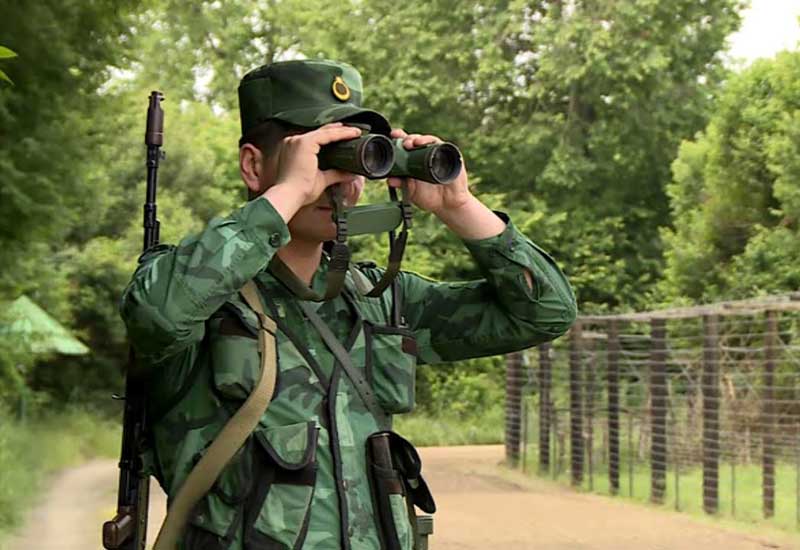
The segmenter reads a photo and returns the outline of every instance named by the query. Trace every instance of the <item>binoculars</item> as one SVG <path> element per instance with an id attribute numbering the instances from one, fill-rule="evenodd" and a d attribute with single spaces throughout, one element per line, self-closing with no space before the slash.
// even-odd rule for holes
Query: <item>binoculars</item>
<path id="1" fill-rule="evenodd" d="M 451 143 L 438 143 L 407 150 L 403 146 L 403 138 L 393 140 L 381 134 L 372 134 L 365 131 L 361 137 L 350 140 L 335 142 L 323 146 L 318 155 L 320 169 L 325 170 L 334 168 L 362 175 L 369 179 L 380 179 L 386 177 L 405 177 L 417 179 L 436 184 L 448 184 L 458 177 L 462 167 L 461 155 L 459 149 Z"/>

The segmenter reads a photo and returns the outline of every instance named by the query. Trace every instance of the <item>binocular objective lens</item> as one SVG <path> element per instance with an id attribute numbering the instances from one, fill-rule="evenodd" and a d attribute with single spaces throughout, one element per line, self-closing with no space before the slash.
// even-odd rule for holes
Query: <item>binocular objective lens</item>
<path id="1" fill-rule="evenodd" d="M 367 171 L 372 174 L 386 174 L 390 168 L 393 161 L 391 144 L 388 140 L 374 139 L 365 144 L 363 152 L 363 164 Z"/>
<path id="2" fill-rule="evenodd" d="M 448 182 L 456 178 L 460 172 L 461 164 L 459 152 L 455 147 L 449 144 L 440 144 L 432 153 L 430 160 L 430 170 L 431 174 L 436 181 L 443 183 Z"/>

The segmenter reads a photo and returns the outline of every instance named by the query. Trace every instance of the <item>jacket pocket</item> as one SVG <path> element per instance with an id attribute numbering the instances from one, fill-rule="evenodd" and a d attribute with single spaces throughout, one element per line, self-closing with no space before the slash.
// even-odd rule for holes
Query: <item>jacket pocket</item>
<path id="1" fill-rule="evenodd" d="M 416 341 L 410 329 L 365 323 L 366 349 L 366 374 L 375 391 L 376 397 L 385 411 L 390 414 L 397 414 L 409 412 L 413 409 L 415 400 L 415 375 L 417 359 Z"/>
<path id="2" fill-rule="evenodd" d="M 248 441 L 234 456 L 223 470 L 211 489 L 196 505 L 190 518 L 181 548 L 207 550 L 223 550 L 229 548 L 238 534 L 244 510 L 244 504 L 253 487 L 251 474 L 252 470 L 253 441 Z M 205 451 L 197 454 L 194 464 L 198 462 Z"/>
<path id="3" fill-rule="evenodd" d="M 314 420 L 290 425 L 258 429 L 254 434 L 261 451 L 259 461 L 264 467 L 265 481 L 252 505 L 251 515 L 252 527 L 247 530 L 245 547 L 255 550 L 301 548 L 306 536 L 317 473 L 316 453 L 318 436 L 318 429 Z"/>

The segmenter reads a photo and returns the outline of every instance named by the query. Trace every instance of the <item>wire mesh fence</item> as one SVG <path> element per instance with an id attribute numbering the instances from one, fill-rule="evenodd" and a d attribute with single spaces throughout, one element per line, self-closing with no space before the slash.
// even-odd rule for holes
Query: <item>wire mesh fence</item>
<path id="1" fill-rule="evenodd" d="M 729 516 L 748 521 L 768 521 L 785 528 L 800 528 L 800 299 L 792 297 L 630 315 L 580 318 L 569 335 L 550 345 L 508 356 L 506 444 L 508 462 L 525 470 L 591 491 L 623 496 L 672 507 L 677 510 Z"/>

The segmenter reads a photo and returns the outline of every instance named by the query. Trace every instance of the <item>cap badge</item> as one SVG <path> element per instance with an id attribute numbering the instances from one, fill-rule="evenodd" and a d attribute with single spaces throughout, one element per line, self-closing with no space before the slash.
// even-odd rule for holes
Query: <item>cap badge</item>
<path id="1" fill-rule="evenodd" d="M 347 101 L 351 96 L 351 90 L 344 81 L 341 76 L 336 76 L 332 84 L 332 90 L 333 94 L 338 100 L 343 101 Z"/>

